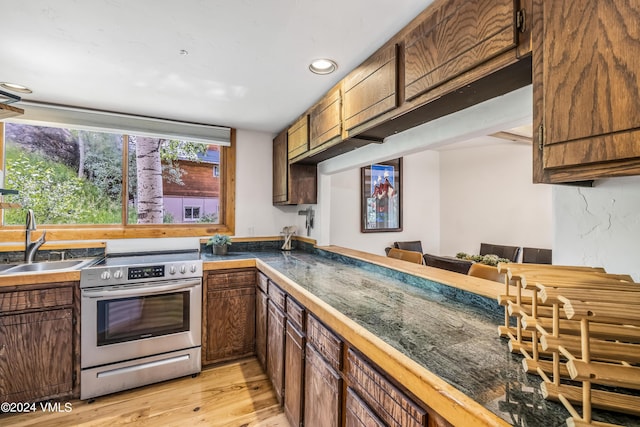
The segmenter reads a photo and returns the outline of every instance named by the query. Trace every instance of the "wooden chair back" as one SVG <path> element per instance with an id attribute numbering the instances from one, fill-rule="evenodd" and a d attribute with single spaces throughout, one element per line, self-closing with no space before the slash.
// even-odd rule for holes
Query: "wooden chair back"
<path id="1" fill-rule="evenodd" d="M 402 260 L 414 263 L 421 264 L 423 263 L 422 253 L 414 251 L 403 250 L 401 249 L 391 248 L 387 255 L 388 257 Z"/>

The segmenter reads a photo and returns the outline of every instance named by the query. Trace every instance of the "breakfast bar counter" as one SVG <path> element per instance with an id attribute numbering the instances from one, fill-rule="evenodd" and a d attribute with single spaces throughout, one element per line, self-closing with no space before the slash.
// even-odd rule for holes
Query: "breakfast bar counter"
<path id="1" fill-rule="evenodd" d="M 540 378 L 523 372 L 520 356 L 509 352 L 507 341 L 498 337 L 497 326 L 503 322 L 504 310 L 494 297 L 504 285 L 435 269 L 394 260 L 388 265 L 386 258 L 341 248 L 327 247 L 310 251 L 229 253 L 226 257 L 203 255 L 205 269 L 228 268 L 248 263 L 252 257 L 257 267 L 328 326 L 357 348 L 414 395 L 453 425 L 564 426 L 569 414 L 561 404 L 544 400 L 539 388 Z M 634 420 L 620 415 L 594 411 L 594 419 L 626 425 L 633 425 Z M 466 290 L 440 283 L 446 280 L 453 286 L 456 276 Z M 439 282 L 428 279 L 439 275 L 445 278 Z M 483 295 L 467 290 L 483 288 Z"/>

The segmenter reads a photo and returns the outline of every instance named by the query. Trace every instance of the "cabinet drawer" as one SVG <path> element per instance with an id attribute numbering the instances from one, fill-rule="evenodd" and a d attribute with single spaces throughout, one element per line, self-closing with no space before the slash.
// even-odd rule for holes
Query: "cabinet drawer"
<path id="1" fill-rule="evenodd" d="M 292 324 L 301 331 L 304 331 L 305 323 L 305 309 L 294 300 L 290 296 L 286 300 L 286 309 L 287 317 Z"/>
<path id="2" fill-rule="evenodd" d="M 42 289 L 23 290 L 0 293 L 0 313 L 15 311 L 29 310 L 60 306 L 68 306 L 73 304 L 73 283 L 65 283 L 52 286 Z"/>
<path id="3" fill-rule="evenodd" d="M 424 426 L 427 418 L 425 411 L 418 406 L 374 369 L 370 364 L 362 359 L 351 350 L 348 351 L 347 376 L 349 384 L 362 398 L 367 404 L 387 425 L 403 427 Z"/>
<path id="4" fill-rule="evenodd" d="M 286 294 L 276 285 L 271 281 L 268 288 L 268 294 L 272 302 L 279 308 L 283 311 L 285 311 L 285 298 Z"/>
<path id="5" fill-rule="evenodd" d="M 356 394 L 350 387 L 347 389 L 346 408 L 346 416 L 345 427 L 383 427 L 386 425 L 380 421 L 360 398 Z"/>
<path id="6" fill-rule="evenodd" d="M 258 271 L 257 276 L 257 285 L 259 289 L 265 293 L 268 293 L 268 279 L 266 275 Z"/>
<path id="7" fill-rule="evenodd" d="M 245 270 L 209 272 L 207 276 L 207 285 L 210 290 L 228 288 L 235 288 L 251 286 L 255 286 L 256 276 L 254 269 L 247 269 Z"/>
<path id="8" fill-rule="evenodd" d="M 311 343 L 330 364 L 336 370 L 341 370 L 342 364 L 342 360 L 343 342 L 337 336 L 314 317 L 310 315 L 307 320 L 307 335 L 309 343 Z"/>

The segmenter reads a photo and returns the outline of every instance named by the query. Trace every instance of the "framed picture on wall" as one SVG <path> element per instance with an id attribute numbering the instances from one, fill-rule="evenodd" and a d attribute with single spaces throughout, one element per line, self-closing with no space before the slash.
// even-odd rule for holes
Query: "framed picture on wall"
<path id="1" fill-rule="evenodd" d="M 391 160 L 370 165 L 361 168 L 361 232 L 379 232 L 402 231 L 402 158 Z"/>

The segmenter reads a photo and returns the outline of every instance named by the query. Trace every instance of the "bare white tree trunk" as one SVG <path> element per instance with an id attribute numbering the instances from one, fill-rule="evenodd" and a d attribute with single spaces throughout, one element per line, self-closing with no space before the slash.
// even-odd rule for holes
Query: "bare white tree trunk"
<path id="1" fill-rule="evenodd" d="M 85 178 L 85 172 L 84 168 L 86 155 L 85 152 L 85 136 L 84 131 L 78 131 L 78 146 L 79 154 L 78 177 L 81 178 Z"/>
<path id="2" fill-rule="evenodd" d="M 160 153 L 161 139 L 155 138 L 142 137 L 138 136 L 136 139 L 136 161 L 137 183 L 137 211 L 139 224 L 161 224 L 163 221 L 163 193 L 161 160 Z"/>

